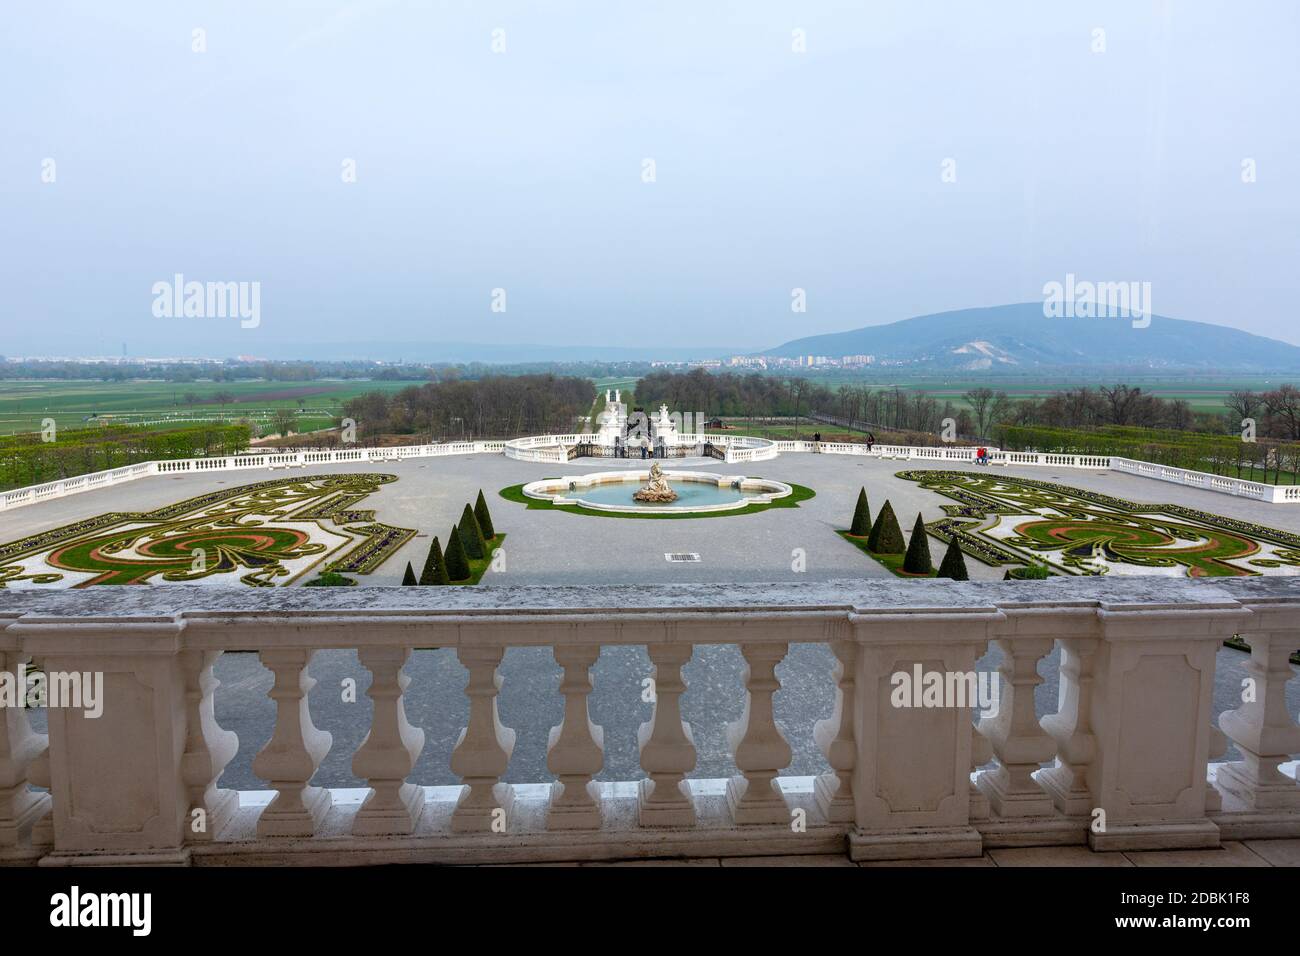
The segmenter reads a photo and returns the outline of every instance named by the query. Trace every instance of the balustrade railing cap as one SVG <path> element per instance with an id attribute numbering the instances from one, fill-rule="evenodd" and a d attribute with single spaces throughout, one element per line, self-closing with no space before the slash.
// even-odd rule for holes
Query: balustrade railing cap
<path id="1" fill-rule="evenodd" d="M 406 588 L 393 587 L 244 589 L 178 585 L 50 590 L 11 590 L 0 592 L 0 625 L 7 618 L 154 619 L 183 615 L 231 614 L 264 617 L 337 613 L 357 615 L 607 615 L 624 619 L 635 615 L 784 614 L 801 612 L 946 614 L 1041 608 L 1090 607 L 1114 611 L 1149 610 L 1194 606 L 1207 610 L 1257 602 L 1300 604 L 1300 580 L 1291 576 L 1203 580 L 1152 576 L 1054 578 L 1044 581 L 992 582 L 834 580 L 814 582 L 552 586 L 533 585 Z"/>

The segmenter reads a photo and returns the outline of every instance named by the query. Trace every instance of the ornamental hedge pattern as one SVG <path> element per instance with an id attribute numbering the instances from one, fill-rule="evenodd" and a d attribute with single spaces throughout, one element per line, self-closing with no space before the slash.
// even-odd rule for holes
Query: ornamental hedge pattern
<path id="1" fill-rule="evenodd" d="M 1132 573 L 1177 573 L 1192 577 L 1257 575 L 1284 568 L 1300 568 L 1300 535 L 1175 504 L 1144 504 L 1051 482 L 953 471 L 909 470 L 896 474 L 959 503 L 942 507 L 947 517 L 927 524 L 928 532 L 945 543 L 955 540 L 963 552 L 990 566 L 1047 564 L 1056 573 L 1090 575 L 1110 573 L 1125 566 L 1141 569 Z"/>
<path id="2" fill-rule="evenodd" d="M 66 580 L 66 571 L 94 574 L 72 586 L 199 581 L 219 574 L 242 573 L 238 581 L 250 586 L 272 586 L 307 570 L 286 568 L 286 562 L 328 557 L 330 551 L 347 550 L 320 569 L 323 574 L 372 573 L 416 533 L 374 521 L 374 511 L 351 508 L 384 484 L 397 480 L 392 474 L 355 474 L 306 476 L 257 482 L 186 499 L 149 512 L 111 512 L 0 546 L 0 588 L 17 581 L 51 585 Z M 313 540 L 312 529 L 329 530 L 328 543 Z M 357 541 L 353 546 L 333 544 L 334 535 Z"/>

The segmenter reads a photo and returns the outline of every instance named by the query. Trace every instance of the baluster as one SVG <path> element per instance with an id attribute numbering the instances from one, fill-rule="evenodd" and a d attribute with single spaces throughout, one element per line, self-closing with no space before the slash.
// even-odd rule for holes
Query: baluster
<path id="1" fill-rule="evenodd" d="M 50 810 L 50 796 L 30 790 L 29 783 L 32 767 L 47 751 L 48 738 L 31 730 L 25 706 L 0 707 L 0 859 L 30 855 L 33 851 L 27 847 L 28 836 L 24 831 Z M 0 673 L 10 673 L 16 678 L 25 661 L 21 654 L 0 652 Z"/>
<path id="2" fill-rule="evenodd" d="M 819 807 L 828 823 L 854 822 L 854 804 L 852 781 L 856 748 L 853 726 L 853 717 L 856 700 L 854 674 L 856 645 L 846 640 L 831 643 L 831 649 L 837 660 L 834 670 L 836 688 L 834 708 L 830 718 L 818 721 L 814 726 L 814 739 L 832 768 L 832 772 L 820 775 L 815 779 L 814 790 Z"/>
<path id="3" fill-rule="evenodd" d="M 998 713 L 992 717 L 980 718 L 979 731 L 991 742 L 998 765 L 996 770 L 979 774 L 977 782 L 997 814 L 1004 817 L 1040 816 L 1054 813 L 1053 802 L 1033 776 L 1041 763 L 1054 757 L 1056 753 L 1055 743 L 1041 728 L 1035 715 L 1034 688 L 1043 681 L 1037 670 L 1037 662 L 1051 650 L 1051 638 L 997 638 L 996 642 L 1004 656 L 997 673 L 1003 678 Z"/>
<path id="4" fill-rule="evenodd" d="M 1228 737 L 1216 726 L 1211 724 L 1209 728 L 1209 736 L 1208 761 L 1213 762 L 1225 755 L 1228 748 Z M 1222 794 L 1215 786 L 1206 786 L 1206 813 L 1216 813 L 1222 810 Z"/>
<path id="5" fill-rule="evenodd" d="M 317 682 L 308 675 L 308 667 L 315 651 L 299 648 L 265 649 L 260 655 L 261 662 L 274 673 L 274 683 L 269 695 L 276 703 L 276 721 L 273 735 L 252 763 L 253 772 L 270 783 L 277 793 L 258 819 L 257 830 L 258 836 L 311 836 L 330 808 L 332 801 L 330 790 L 308 785 L 332 744 L 332 735 L 313 726 L 309 708 L 308 694 Z"/>
<path id="6" fill-rule="evenodd" d="M 371 791 L 353 821 L 352 833 L 359 835 L 409 834 L 414 831 L 425 806 L 425 788 L 406 781 L 426 743 L 424 731 L 409 724 L 404 707 L 404 694 L 412 679 L 403 670 L 413 651 L 408 647 L 364 647 L 358 651 L 359 660 L 372 674 L 368 695 L 373 703 L 372 727 L 353 758 L 352 769 L 355 776 L 367 779 Z"/>
<path id="7" fill-rule="evenodd" d="M 1097 740 L 1092 731 L 1093 665 L 1098 640 L 1089 638 L 1061 639 L 1061 657 L 1057 713 L 1044 716 L 1040 722 L 1041 727 L 1056 742 L 1057 754 L 1054 766 L 1039 771 L 1036 778 L 1048 793 L 1059 811 L 1068 816 L 1090 815 L 1095 803 L 1090 791 L 1089 769 L 1096 755 Z"/>
<path id="8" fill-rule="evenodd" d="M 685 777 L 696 765 L 696 752 L 690 725 L 681 719 L 680 698 L 686 688 L 681 676 L 681 668 L 691 657 L 694 648 L 688 644 L 652 644 L 647 646 L 647 653 L 652 663 L 655 698 L 654 709 L 650 720 L 639 726 L 638 739 L 641 765 L 649 777 L 639 783 L 639 821 L 641 826 L 693 826 L 696 821 L 694 801 Z"/>
<path id="9" fill-rule="evenodd" d="M 238 808 L 238 795 L 235 791 L 218 788 L 217 783 L 224 769 L 238 750 L 238 737 L 234 732 L 222 729 L 216 722 L 214 711 L 214 693 L 221 683 L 214 677 L 213 666 L 221 651 L 188 650 L 181 653 L 181 665 L 184 670 L 187 725 L 186 749 L 181 761 L 181 775 L 188 794 L 189 808 L 186 823 L 186 841 L 192 843 L 212 842 Z"/>
<path id="10" fill-rule="evenodd" d="M 29 766 L 28 775 L 31 784 L 51 792 L 45 804 L 46 812 L 36 818 L 32 826 L 31 843 L 34 848 L 52 848 L 55 841 L 52 784 L 52 773 L 50 751 L 48 746 L 34 758 Z"/>
<path id="11" fill-rule="evenodd" d="M 741 718 L 727 727 L 727 738 L 741 774 L 728 780 L 727 799 L 737 824 L 766 823 L 789 823 L 790 811 L 776 781 L 779 771 L 790 764 L 792 756 L 791 748 L 775 723 L 773 711 L 773 695 L 781 686 L 775 675 L 775 668 L 788 652 L 788 644 L 741 644 L 741 651 L 745 661 L 746 704 Z"/>
<path id="12" fill-rule="evenodd" d="M 562 723 L 552 728 L 548 737 L 547 768 L 559 778 L 552 786 L 546 826 L 550 829 L 599 829 L 602 817 L 598 785 L 592 778 L 603 766 L 603 729 L 591 721 L 588 708 L 588 697 L 592 689 L 590 670 L 601 651 L 598 645 L 576 646 L 554 647 L 554 658 L 565 672 L 559 689 L 565 698 L 565 710 Z"/>
<path id="13" fill-rule="evenodd" d="M 971 770 L 976 771 L 993 759 L 993 751 L 991 742 L 981 734 L 976 726 L 972 724 Z M 970 820 L 988 820 L 991 814 L 989 800 L 972 779 L 969 789 L 970 803 L 968 816 Z"/>
<path id="14" fill-rule="evenodd" d="M 514 799 L 513 788 L 498 781 L 506 769 L 516 740 L 515 731 L 500 724 L 497 703 L 497 695 L 502 682 L 497 670 L 504 653 L 502 647 L 458 647 L 458 660 L 470 672 L 466 690 L 470 705 L 468 724 L 462 731 L 453 751 L 450 764 L 452 772 L 462 777 L 465 785 L 452 818 L 452 829 L 457 832 L 492 831 L 495 817 L 498 832 L 508 825 Z"/>
<path id="15" fill-rule="evenodd" d="M 1250 645 L 1251 655 L 1245 669 L 1254 682 L 1254 699 L 1220 715 L 1219 725 L 1241 752 L 1243 759 L 1220 765 L 1216 777 L 1219 788 L 1236 796 L 1253 809 L 1291 809 L 1300 807 L 1300 788 L 1295 780 L 1280 771 L 1279 766 L 1300 750 L 1300 726 L 1291 720 L 1286 705 L 1286 685 L 1293 675 L 1288 660 L 1290 652 L 1299 644 L 1294 630 L 1244 633 L 1240 636 Z"/>

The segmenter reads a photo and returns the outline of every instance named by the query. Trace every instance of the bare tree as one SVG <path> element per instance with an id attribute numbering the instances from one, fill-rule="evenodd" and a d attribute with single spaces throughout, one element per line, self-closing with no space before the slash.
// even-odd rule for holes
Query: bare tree
<path id="1" fill-rule="evenodd" d="M 1224 404 L 1233 415 L 1232 428 L 1241 427 L 1240 422 L 1249 419 L 1257 419 L 1257 413 L 1264 405 L 1262 396 L 1252 390 L 1244 389 L 1232 390 L 1224 400 Z"/>
<path id="2" fill-rule="evenodd" d="M 1280 429 L 1286 438 L 1295 439 L 1300 438 L 1300 390 L 1289 384 L 1283 384 L 1276 389 L 1263 394 L 1262 401 L 1268 413 L 1272 429 Z"/>
<path id="3" fill-rule="evenodd" d="M 994 391 L 986 386 L 971 389 L 966 392 L 963 397 L 969 406 L 976 431 L 976 437 L 982 439 L 986 436 L 987 427 L 989 423 L 989 416 L 990 406 L 994 398 Z"/>
<path id="4" fill-rule="evenodd" d="M 277 433 L 282 437 L 288 436 L 292 432 L 297 430 L 297 415 L 290 409 L 279 409 L 274 414 L 272 418 L 272 423 Z"/>
<path id="5" fill-rule="evenodd" d="M 1130 423 L 1142 397 L 1141 387 L 1131 387 L 1125 384 L 1118 384 L 1112 387 L 1102 386 L 1100 390 L 1109 407 L 1111 423 L 1122 426 Z"/>

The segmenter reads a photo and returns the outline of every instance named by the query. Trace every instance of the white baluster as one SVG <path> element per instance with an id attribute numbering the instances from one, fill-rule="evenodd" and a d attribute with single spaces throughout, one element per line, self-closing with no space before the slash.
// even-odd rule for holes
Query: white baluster
<path id="1" fill-rule="evenodd" d="M 1229 744 L 1227 736 L 1216 726 L 1211 724 L 1209 731 L 1210 735 L 1208 755 L 1208 760 L 1212 762 L 1217 760 L 1226 754 Z M 1206 786 L 1206 813 L 1216 813 L 1222 810 L 1222 794 L 1215 786 Z"/>
<path id="2" fill-rule="evenodd" d="M 1037 670 L 1037 662 L 1050 651 L 1053 642 L 1047 638 L 1000 638 L 996 640 L 1004 655 L 998 670 L 1002 679 L 1001 698 L 996 716 L 979 720 L 979 731 L 991 742 L 998 767 L 995 771 L 981 773 L 976 780 L 996 814 L 1005 817 L 1041 816 L 1055 813 L 1052 800 L 1032 775 L 1042 763 L 1056 755 L 1056 744 L 1041 728 L 1035 715 L 1034 688 L 1043 681 Z"/>
<path id="3" fill-rule="evenodd" d="M 741 719 L 728 726 L 726 735 L 741 775 L 730 778 L 727 788 L 728 803 L 736 823 L 789 823 L 790 810 L 776 782 L 779 771 L 790 764 L 792 753 L 790 746 L 775 723 L 773 708 L 773 694 L 781 687 L 775 675 L 775 668 L 788 652 L 788 644 L 741 644 L 741 651 L 745 661 L 746 704 Z"/>
<path id="4" fill-rule="evenodd" d="M 220 682 L 214 677 L 213 666 L 221 651 L 186 650 L 180 656 L 186 684 L 186 710 L 187 724 L 186 749 L 181 761 L 181 772 L 188 796 L 189 810 L 186 822 L 186 841 L 192 843 L 212 842 L 238 808 L 238 795 L 235 791 L 218 788 L 217 783 L 224 769 L 238 750 L 238 737 L 234 732 L 222 729 L 216 722 L 214 711 L 214 693 Z"/>
<path id="5" fill-rule="evenodd" d="M 978 728 L 972 724 L 971 771 L 977 771 L 993 759 L 993 751 L 991 742 L 979 732 Z M 988 820 L 991 812 L 988 799 L 972 779 L 969 789 L 970 799 L 969 820 Z"/>
<path id="6" fill-rule="evenodd" d="M 1096 755 L 1096 738 L 1092 731 L 1093 663 L 1099 641 L 1089 638 L 1061 639 L 1061 657 L 1057 713 L 1043 716 L 1039 725 L 1056 742 L 1057 754 L 1054 766 L 1038 771 L 1036 778 L 1052 798 L 1054 804 L 1061 813 L 1072 816 L 1090 815 L 1095 803 L 1090 791 L 1089 770 Z"/>
<path id="7" fill-rule="evenodd" d="M 642 826 L 694 826 L 696 819 L 693 797 L 684 776 L 696 765 L 696 751 L 689 724 L 681 719 L 680 698 L 686 688 L 681 676 L 681 668 L 691 657 L 694 648 L 688 644 L 652 644 L 647 646 L 647 653 L 654 667 L 653 675 L 655 702 L 651 719 L 639 726 L 638 739 L 641 766 L 649 776 L 639 784 L 639 821 Z"/>
<path id="8" fill-rule="evenodd" d="M 832 768 L 832 772 L 818 776 L 814 784 L 815 796 L 826 821 L 835 823 L 854 821 L 854 804 L 852 781 L 856 749 L 853 728 L 853 717 L 856 699 L 854 676 L 856 645 L 845 640 L 831 643 L 831 649 L 837 659 L 834 671 L 836 686 L 834 709 L 830 718 L 818 721 L 814 726 L 814 739 Z"/>
<path id="9" fill-rule="evenodd" d="M 1291 809 L 1300 807 L 1300 788 L 1295 780 L 1280 771 L 1279 766 L 1300 750 L 1300 727 L 1290 718 L 1286 704 L 1286 685 L 1293 675 L 1288 656 L 1300 642 L 1294 630 L 1260 633 L 1244 633 L 1240 636 L 1251 646 L 1251 656 L 1245 668 L 1253 683 L 1254 699 L 1220 715 L 1219 725 L 1241 752 L 1243 759 L 1220 765 L 1216 776 L 1218 787 L 1236 796 L 1253 809 Z"/>
<path id="10" fill-rule="evenodd" d="M 554 648 L 555 659 L 565 672 L 559 689 L 565 698 L 565 710 L 562 723 L 552 728 L 548 738 L 547 767 L 559 779 L 553 784 L 547 816 L 547 829 L 599 829 L 602 819 L 598 784 L 591 779 L 603 766 L 603 729 L 590 721 L 588 697 L 592 689 L 590 670 L 601 651 L 598 645 L 574 646 L 568 645 Z"/>
<path id="11" fill-rule="evenodd" d="M 425 743 L 424 731 L 409 724 L 404 707 L 404 694 L 412 679 L 403 670 L 412 653 L 410 647 L 364 647 L 358 651 L 359 662 L 371 672 L 372 678 L 368 693 L 374 705 L 370 731 L 354 756 L 352 765 L 353 775 L 367 779 L 371 791 L 353 821 L 352 833 L 360 835 L 408 834 L 414 831 L 425 806 L 425 789 L 406 780 L 413 769 Z"/>
<path id="12" fill-rule="evenodd" d="M 503 648 L 487 647 L 458 647 L 458 660 L 470 672 L 466 690 L 470 705 L 468 724 L 462 731 L 452 754 L 450 764 L 452 772 L 462 777 L 465 785 L 452 818 L 452 829 L 457 832 L 486 831 L 501 831 L 508 826 L 514 798 L 513 788 L 498 781 L 506 770 L 516 739 L 515 731 L 500 724 L 496 698 L 502 682 L 496 671 L 504 654 Z"/>
<path id="13" fill-rule="evenodd" d="M 313 726 L 307 694 L 317 683 L 307 672 L 314 650 L 288 648 L 263 650 L 260 655 L 261 662 L 274 674 L 274 684 L 268 695 L 276 702 L 276 721 L 273 736 L 253 761 L 252 772 L 270 783 L 277 793 L 258 819 L 257 832 L 259 836 L 311 836 L 328 812 L 332 802 L 330 790 L 308 785 L 332 744 L 332 735 Z"/>
<path id="14" fill-rule="evenodd" d="M 24 846 L 30 842 L 29 827 L 50 810 L 50 796 L 30 790 L 29 784 L 32 765 L 47 751 L 48 743 L 47 735 L 35 733 L 31 728 L 25 707 L 0 707 L 0 858 L 26 856 L 34 851 Z M 20 654 L 0 651 L 0 672 L 17 675 L 25 660 Z"/>

